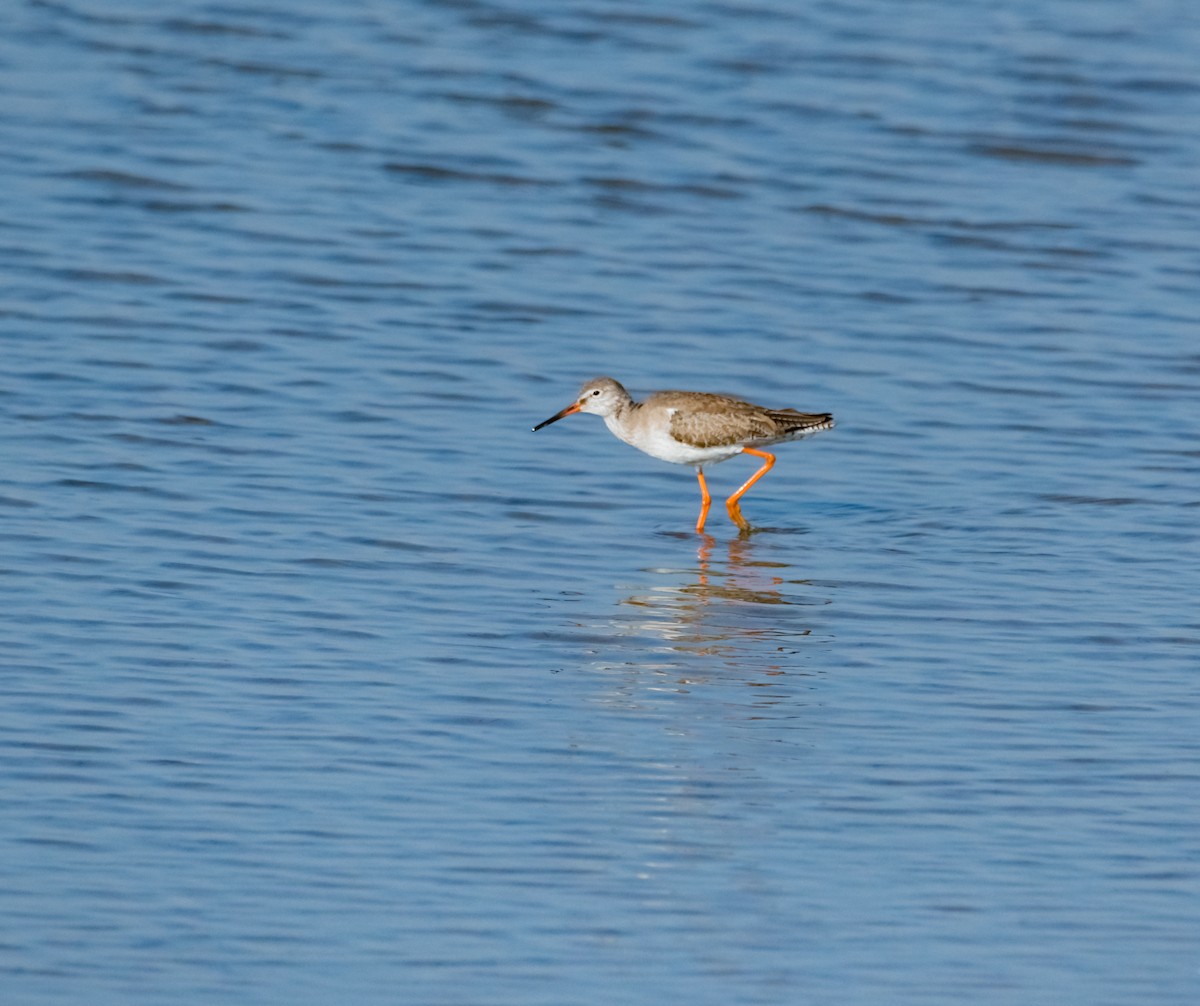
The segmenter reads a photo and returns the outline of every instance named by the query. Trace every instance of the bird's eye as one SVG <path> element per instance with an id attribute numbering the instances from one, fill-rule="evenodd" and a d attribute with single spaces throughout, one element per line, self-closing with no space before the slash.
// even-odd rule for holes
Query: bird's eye
<path id="1" fill-rule="evenodd" d="M 599 396 L 601 393 L 600 389 L 595 389 L 592 393 L 592 397 Z"/>

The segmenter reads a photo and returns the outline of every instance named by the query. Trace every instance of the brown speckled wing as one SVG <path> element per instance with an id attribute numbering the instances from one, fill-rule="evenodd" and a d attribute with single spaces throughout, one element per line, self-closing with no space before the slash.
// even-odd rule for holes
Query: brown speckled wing
<path id="1" fill-rule="evenodd" d="M 691 402 L 679 408 L 671 418 L 670 432 L 675 439 L 690 446 L 701 448 L 716 447 L 773 438 L 779 435 L 779 428 L 764 412 L 744 403 L 713 396 L 710 402 Z"/>
<path id="2" fill-rule="evenodd" d="M 725 396 L 665 392 L 654 396 L 654 405 L 675 409 L 670 426 L 671 435 L 678 441 L 694 447 L 705 448 L 737 444 L 769 443 L 798 438 L 830 428 L 834 422 L 829 413 L 803 413 L 793 409 L 774 410 L 762 408 L 743 401 Z"/>

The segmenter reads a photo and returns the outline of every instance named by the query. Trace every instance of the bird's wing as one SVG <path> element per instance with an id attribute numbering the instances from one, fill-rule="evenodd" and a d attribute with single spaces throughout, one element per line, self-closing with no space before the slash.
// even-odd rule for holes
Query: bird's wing
<path id="1" fill-rule="evenodd" d="M 710 403 L 696 403 L 676 409 L 671 418 L 670 433 L 677 441 L 699 448 L 717 447 L 773 438 L 780 432 L 776 425 L 763 411 L 735 400 L 721 400 L 714 395 L 714 401 Z"/>

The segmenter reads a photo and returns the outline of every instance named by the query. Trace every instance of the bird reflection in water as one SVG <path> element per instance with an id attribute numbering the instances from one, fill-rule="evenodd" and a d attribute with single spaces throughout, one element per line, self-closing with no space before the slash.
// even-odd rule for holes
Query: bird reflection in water
<path id="1" fill-rule="evenodd" d="M 813 633 L 810 625 L 799 623 L 799 611 L 828 603 L 828 597 L 804 597 L 808 581 L 791 577 L 789 564 L 755 558 L 755 538 L 743 535 L 726 541 L 726 555 L 712 558 L 718 542 L 705 534 L 697 552 L 697 566 L 690 570 L 649 569 L 645 572 L 672 575 L 676 581 L 625 597 L 622 604 L 643 610 L 645 616 L 630 620 L 623 629 L 658 637 L 671 644 L 671 650 L 736 665 L 744 671 L 753 662 L 761 673 L 772 675 L 795 672 L 790 656 L 795 653 L 794 642 Z"/>

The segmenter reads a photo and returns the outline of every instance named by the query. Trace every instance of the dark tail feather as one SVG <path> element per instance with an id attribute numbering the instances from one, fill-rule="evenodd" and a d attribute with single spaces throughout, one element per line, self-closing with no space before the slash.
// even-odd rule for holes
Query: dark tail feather
<path id="1" fill-rule="evenodd" d="M 833 428 L 835 422 L 831 413 L 802 413 L 794 409 L 771 410 L 768 415 L 780 428 L 781 432 L 788 433 L 802 432 L 809 433 L 815 433 Z"/>

